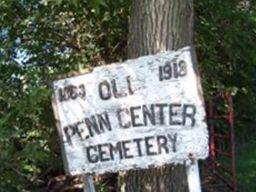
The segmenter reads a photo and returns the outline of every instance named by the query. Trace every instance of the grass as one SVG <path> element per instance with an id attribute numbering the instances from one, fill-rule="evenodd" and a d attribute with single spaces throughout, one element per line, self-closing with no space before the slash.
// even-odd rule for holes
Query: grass
<path id="1" fill-rule="evenodd" d="M 251 141 L 246 144 L 242 146 L 237 146 L 236 156 L 236 160 L 237 174 L 239 186 L 241 186 L 244 192 L 256 192 L 256 140 L 253 141 Z"/>

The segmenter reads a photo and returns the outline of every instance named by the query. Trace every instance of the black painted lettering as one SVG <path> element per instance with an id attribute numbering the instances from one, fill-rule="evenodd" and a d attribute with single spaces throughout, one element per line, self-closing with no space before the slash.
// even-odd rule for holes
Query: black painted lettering
<path id="1" fill-rule="evenodd" d="M 86 97 L 86 92 L 85 85 L 82 84 L 78 86 L 79 89 L 78 94 L 80 98 L 85 99 Z"/>
<path id="2" fill-rule="evenodd" d="M 130 149 L 129 146 L 126 146 L 132 142 L 128 140 L 127 141 L 123 141 L 122 144 L 123 151 L 124 157 L 124 158 L 128 159 L 133 158 L 133 155 L 129 154 Z"/>
<path id="3" fill-rule="evenodd" d="M 177 58 L 175 58 L 171 61 L 167 61 L 163 66 L 159 66 L 159 81 L 168 80 L 172 78 L 176 78 L 185 76 L 187 73 L 187 66 L 184 60 L 177 61 Z"/>
<path id="4" fill-rule="evenodd" d="M 117 88 L 116 81 L 114 78 L 112 81 L 111 79 L 111 83 L 114 97 L 117 98 L 119 98 L 127 96 L 127 94 L 125 93 L 118 92 Z"/>
<path id="5" fill-rule="evenodd" d="M 169 61 L 167 61 L 164 66 L 160 66 L 159 69 L 159 79 L 160 81 L 167 80 L 171 79 L 172 77 L 172 69 L 171 62 Z"/>
<path id="6" fill-rule="evenodd" d="M 152 152 L 153 146 L 151 143 L 150 145 L 150 140 L 151 142 L 154 138 L 154 136 L 148 136 L 150 137 L 145 137 L 146 152 L 146 153 L 148 156 L 157 155 L 157 153 L 153 151 Z"/>
<path id="7" fill-rule="evenodd" d="M 177 73 L 179 77 L 182 77 L 186 75 L 187 73 L 187 66 L 185 61 L 184 60 L 180 60 L 182 61 L 179 61 L 178 65 L 178 69 Z"/>
<path id="8" fill-rule="evenodd" d="M 158 152 L 158 154 L 162 154 L 163 149 L 167 155 L 169 152 L 169 148 L 167 146 L 167 139 L 166 137 L 162 135 L 155 136 L 157 137 Z"/>
<path id="9" fill-rule="evenodd" d="M 101 132 L 98 125 L 97 121 L 94 115 L 93 114 L 90 118 L 86 118 L 84 119 L 89 131 L 90 136 L 92 137 L 96 134 L 100 134 Z"/>
<path id="10" fill-rule="evenodd" d="M 173 64 L 173 68 L 174 78 L 178 78 L 179 74 L 178 73 L 178 66 L 176 62 L 174 63 Z"/>
<path id="11" fill-rule="evenodd" d="M 116 145 L 114 145 L 110 143 L 109 144 L 110 153 L 110 157 L 113 161 L 114 159 L 114 154 L 118 153 L 118 154 L 121 160 L 122 158 L 123 160 L 122 146 L 120 142 L 117 142 Z"/>
<path id="12" fill-rule="evenodd" d="M 69 97 L 73 100 L 76 99 L 78 94 L 77 95 L 77 90 L 76 86 L 71 85 L 67 87 L 68 91 L 68 93 Z"/>
<path id="13" fill-rule="evenodd" d="M 129 95 L 133 95 L 134 94 L 134 90 L 132 89 L 131 82 L 131 77 L 129 76 L 126 77 L 127 82 Z"/>
<path id="14" fill-rule="evenodd" d="M 126 108 L 122 108 L 124 109 L 119 109 L 117 110 L 117 114 L 119 125 L 120 127 L 125 128 L 129 128 L 131 125 L 130 121 L 127 121 L 128 118 L 126 117 L 129 116 L 129 110 Z M 126 123 L 125 121 L 126 119 Z"/>
<path id="15" fill-rule="evenodd" d="M 84 127 L 84 122 L 83 121 L 81 122 L 76 123 L 76 130 L 78 135 L 82 140 L 86 138 L 88 135 L 87 136 L 84 129 L 85 125 Z"/>
<path id="16" fill-rule="evenodd" d="M 97 147 L 95 146 L 88 146 L 90 147 L 86 147 L 86 152 L 88 161 L 91 163 L 97 163 L 99 161 L 99 157 L 94 153 L 95 154 L 91 154 L 92 149 L 94 152 L 97 152 Z"/>
<path id="17" fill-rule="evenodd" d="M 145 126 L 148 125 L 149 120 L 151 124 L 151 125 L 155 125 L 156 124 L 155 120 L 155 116 L 154 105 L 150 105 L 150 109 L 145 105 L 142 106 L 143 116 L 143 121 Z"/>
<path id="18" fill-rule="evenodd" d="M 177 133 L 176 133 L 173 135 L 167 134 L 169 140 L 172 144 L 172 151 L 175 152 L 177 151 L 176 143 L 177 141 Z"/>
<path id="19" fill-rule="evenodd" d="M 181 113 L 176 112 L 181 109 L 181 104 L 175 103 L 173 103 L 169 105 L 169 124 L 172 125 L 180 125 L 182 124 L 181 120 L 177 120 L 177 117 L 181 116 Z M 176 120 L 173 119 L 175 118 Z"/>
<path id="20" fill-rule="evenodd" d="M 142 156 L 141 143 L 142 140 L 143 142 L 143 139 L 139 138 L 135 139 L 132 140 L 136 143 L 138 151 L 138 155 L 141 156 Z"/>
<path id="21" fill-rule="evenodd" d="M 110 131 L 112 130 L 111 127 L 110 120 L 109 122 L 109 117 L 107 112 L 105 112 L 101 114 L 97 114 L 97 117 L 100 129 L 102 132 L 105 132 L 105 128 L 106 129 Z"/>
<path id="22" fill-rule="evenodd" d="M 163 75 L 163 67 L 161 66 L 159 66 L 159 81 L 163 81 L 164 80 Z"/>
<path id="23" fill-rule="evenodd" d="M 143 126 L 143 125 L 140 121 L 139 123 L 140 117 L 138 113 L 136 115 L 136 112 L 141 111 L 141 106 L 137 106 L 135 107 L 131 107 L 130 110 L 131 116 L 132 126 L 135 127 Z"/>
<path id="24" fill-rule="evenodd" d="M 109 145 L 107 144 L 100 144 L 98 145 L 98 149 L 99 157 L 101 162 L 107 161 L 111 160 L 110 159 L 107 154 L 109 154 L 105 151 L 109 149 Z"/>
<path id="25" fill-rule="evenodd" d="M 65 93 L 64 89 L 60 88 L 58 89 L 59 101 L 62 102 L 66 100 L 67 100 L 67 95 Z"/>
<path id="26" fill-rule="evenodd" d="M 107 83 L 109 82 L 105 80 L 105 81 L 100 82 L 98 88 L 99 94 L 101 99 L 104 100 L 109 100 L 111 97 L 111 91 L 110 87 L 111 88 L 109 83 Z"/>
<path id="27" fill-rule="evenodd" d="M 164 109 L 164 108 L 168 106 L 168 105 L 164 103 L 162 104 L 155 104 L 155 106 L 159 108 L 159 120 L 160 122 L 159 121 L 160 125 L 161 125 L 165 124 Z"/>
<path id="28" fill-rule="evenodd" d="M 195 119 L 196 109 L 195 105 L 189 104 L 184 104 L 183 109 L 183 114 L 182 112 L 183 120 L 183 125 L 186 125 L 187 119 L 189 118 L 191 122 L 191 126 L 194 127 L 195 125 Z"/>
<path id="29" fill-rule="evenodd" d="M 74 126 L 70 125 L 69 125 L 65 127 L 64 128 L 64 133 L 68 143 L 71 145 L 72 143 L 71 142 L 71 138 L 75 133 L 75 131 Z"/>
<path id="30" fill-rule="evenodd" d="M 82 84 L 81 84 L 78 86 L 70 85 L 66 86 L 63 88 L 58 89 L 58 93 L 59 99 L 60 102 L 67 101 L 70 99 L 75 100 L 78 96 L 84 99 L 85 99 L 86 95 L 85 86 Z"/>

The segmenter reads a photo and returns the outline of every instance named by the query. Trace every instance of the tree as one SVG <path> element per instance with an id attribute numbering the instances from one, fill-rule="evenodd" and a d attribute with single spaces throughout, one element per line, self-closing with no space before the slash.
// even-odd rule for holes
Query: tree
<path id="1" fill-rule="evenodd" d="M 58 74 L 65 74 L 80 68 L 93 67 L 103 61 L 109 63 L 126 58 L 127 24 L 129 0 L 44 0 L 40 1 L 26 0 L 1 0 L 0 5 L 0 148 L 0 189 L 7 191 L 39 191 L 46 188 L 51 180 L 57 176 L 63 174 L 60 155 L 59 145 L 51 107 L 51 82 Z M 194 2 L 195 10 L 195 43 L 197 50 L 205 96 L 220 90 L 231 90 L 235 98 L 236 132 L 250 134 L 247 128 L 255 125 L 256 101 L 256 80 L 255 76 L 256 62 L 255 46 L 256 38 L 256 1 L 249 1 L 249 5 L 241 3 L 248 1 L 234 0 L 227 1 L 219 0 L 199 0 Z M 184 12 L 168 11 L 174 9 L 183 9 L 190 4 L 187 0 L 154 1 L 138 0 L 135 11 L 135 3 L 130 11 L 134 12 L 131 23 L 135 23 L 138 14 L 137 24 L 129 27 L 138 27 L 140 36 L 130 38 L 130 48 L 133 41 L 140 45 L 144 44 L 144 50 L 137 47 L 137 49 L 129 48 L 130 58 L 166 49 L 174 49 L 183 45 L 177 45 L 177 35 L 182 34 L 170 26 L 179 25 L 169 21 L 168 26 L 163 24 L 170 17 L 177 21 L 183 21 L 184 14 L 190 14 L 189 8 Z M 157 42 L 158 37 L 162 28 L 164 32 L 169 29 L 167 41 Z M 145 19 L 159 20 L 154 28 Z M 153 33 L 155 37 L 153 40 L 142 40 Z M 174 173 L 177 171 L 171 171 L 172 167 L 167 168 L 164 173 Z M 160 179 L 169 181 L 173 176 L 165 176 Z M 182 30 L 186 33 L 182 35 L 192 39 L 187 30 Z M 151 182 L 143 177 L 142 182 Z M 155 15 L 156 11 L 158 18 L 148 17 Z M 154 2 L 158 8 L 154 8 L 153 3 Z M 134 182 L 139 180 L 134 176 Z M 163 46 L 163 42 L 170 42 Z M 128 174 L 131 178 L 134 174 Z M 172 38 L 176 42 L 175 46 Z M 146 46 L 150 42 L 150 46 Z"/>
<path id="2" fill-rule="evenodd" d="M 156 53 L 160 51 L 173 50 L 184 47 L 185 46 L 192 45 L 193 29 L 193 0 L 158 0 L 154 1 L 148 0 L 133 0 L 131 5 L 130 22 L 130 34 L 128 42 L 128 57 L 133 58 Z M 151 192 L 160 191 L 162 192 L 177 191 L 181 192 L 188 191 L 186 174 L 184 165 L 179 165 L 177 166 L 166 166 L 159 168 L 150 169 L 141 171 L 130 171 L 122 177 L 123 181 L 120 181 L 120 186 L 122 191 L 130 192 L 153 191 Z"/>
<path id="3" fill-rule="evenodd" d="M 59 180 L 58 176 L 64 175 L 63 170 L 57 134 L 51 107 L 51 83 L 58 75 L 65 74 L 80 68 L 92 67 L 99 64 L 99 60 L 109 63 L 121 53 L 120 49 L 126 41 L 126 35 L 122 35 L 126 28 L 120 26 L 125 26 L 127 14 L 124 4 L 112 2 L 101 11 L 96 12 L 97 6 L 91 1 L 80 1 L 79 6 L 68 0 L 58 1 L 45 0 L 37 1 L 2 0 L 0 4 L 0 116 L 0 148 L 1 152 L 0 159 L 0 189 L 7 191 L 50 191 L 55 180 Z"/>

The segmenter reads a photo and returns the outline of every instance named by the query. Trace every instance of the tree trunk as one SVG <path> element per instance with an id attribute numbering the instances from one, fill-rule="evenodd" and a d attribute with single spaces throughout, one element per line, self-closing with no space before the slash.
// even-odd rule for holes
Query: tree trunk
<path id="1" fill-rule="evenodd" d="M 192 45 L 193 31 L 193 0 L 132 0 L 130 19 L 129 39 L 128 44 L 128 57 L 133 58 L 145 55 L 157 53 L 158 51 L 173 50 L 183 47 L 187 45 Z"/>
<path id="2" fill-rule="evenodd" d="M 171 50 L 175 50 L 192 44 L 193 32 L 193 0 L 132 0 L 130 19 L 130 23 L 128 47 L 128 58 L 135 58 L 144 55 L 154 54 L 160 51 Z M 188 191 L 187 177 L 184 165 L 180 165 L 176 166 L 164 166 L 160 168 L 155 168 L 144 170 L 126 172 L 120 177 L 119 184 L 119 191 L 128 192 L 183 192 Z"/>

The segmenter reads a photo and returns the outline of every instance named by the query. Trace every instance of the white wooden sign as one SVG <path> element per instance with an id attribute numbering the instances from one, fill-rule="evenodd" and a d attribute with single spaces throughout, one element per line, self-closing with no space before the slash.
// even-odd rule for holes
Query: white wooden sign
<path id="1" fill-rule="evenodd" d="M 174 52 L 168 52 L 143 57 L 123 62 L 95 68 L 91 73 L 56 81 L 53 83 L 54 89 L 53 106 L 58 125 L 67 172 L 71 174 L 112 172 L 140 168 L 146 168 L 150 166 L 160 166 L 167 163 L 183 163 L 188 160 L 191 154 L 198 159 L 208 157 L 208 137 L 203 99 L 200 93 L 200 86 L 193 67 L 190 48 L 186 47 Z"/>

